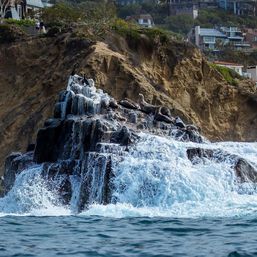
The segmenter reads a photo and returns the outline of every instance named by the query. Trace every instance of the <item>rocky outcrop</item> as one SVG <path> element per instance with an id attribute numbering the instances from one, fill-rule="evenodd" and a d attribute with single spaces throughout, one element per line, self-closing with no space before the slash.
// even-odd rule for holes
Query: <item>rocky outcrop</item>
<path id="1" fill-rule="evenodd" d="M 212 140 L 256 140 L 257 136 L 256 126 L 257 122 L 256 110 L 257 106 L 256 87 L 248 81 L 239 81 L 238 86 L 229 85 L 218 72 L 211 68 L 198 50 L 182 42 L 171 41 L 166 45 L 161 45 L 158 40 L 152 41 L 144 35 L 140 36 L 134 48 L 129 39 L 115 34 L 110 34 L 100 42 L 93 42 L 80 36 L 76 38 L 76 30 L 71 33 L 60 34 L 56 37 L 28 39 L 7 45 L 0 45 L 0 149 L 0 168 L 3 174 L 3 160 L 13 151 L 25 151 L 27 147 L 35 142 L 38 129 L 43 126 L 43 121 L 52 115 L 53 108 L 58 94 L 63 88 L 66 78 L 72 72 L 74 64 L 78 62 L 77 71 L 95 79 L 97 85 L 114 97 L 118 102 L 127 98 L 137 103 L 139 93 L 144 94 L 147 103 L 157 106 L 165 106 L 169 108 L 173 117 L 178 116 L 182 117 L 186 122 L 195 124 L 202 129 L 202 134 Z M 61 106 L 64 101 L 60 101 L 56 107 L 54 117 L 60 117 Z M 125 118 L 136 121 L 136 115 L 132 113 Z M 143 128 L 147 126 L 147 122 L 139 125 Z M 144 47 L 149 44 L 153 47 Z"/>
<path id="2" fill-rule="evenodd" d="M 189 148 L 187 151 L 187 155 L 189 160 L 194 164 L 196 164 L 201 161 L 208 160 L 209 160 L 220 163 L 223 162 L 228 162 L 234 170 L 236 176 L 242 183 L 245 182 L 251 182 L 256 183 L 257 181 L 257 169 L 246 160 L 236 155 L 230 154 L 220 149 L 215 149 L 193 148 Z"/>
<path id="3" fill-rule="evenodd" d="M 57 191 L 62 203 L 72 205 L 79 211 L 94 203 L 106 204 L 111 202 L 112 179 L 114 175 L 112 171 L 113 165 L 121 160 L 123 156 L 140 137 L 139 132 L 153 133 L 157 135 L 172 137 L 179 140 L 186 141 L 202 142 L 202 138 L 196 129 L 187 129 L 187 126 L 183 127 L 177 126 L 174 117 L 170 117 L 175 123 L 166 122 L 165 120 L 160 121 L 155 112 L 147 113 L 139 107 L 135 110 L 134 105 L 117 104 L 115 100 L 100 89 L 96 89 L 92 80 L 87 83 L 79 76 L 75 75 L 70 77 L 67 89 L 59 94 L 59 100 L 55 105 L 54 117 L 47 120 L 38 132 L 34 151 L 23 154 L 17 153 L 11 154 L 6 160 L 4 181 L 5 193 L 11 189 L 17 175 L 25 169 L 34 165 L 42 165 L 41 175 L 45 178 L 50 189 Z M 127 99 L 126 102 L 133 102 Z"/>

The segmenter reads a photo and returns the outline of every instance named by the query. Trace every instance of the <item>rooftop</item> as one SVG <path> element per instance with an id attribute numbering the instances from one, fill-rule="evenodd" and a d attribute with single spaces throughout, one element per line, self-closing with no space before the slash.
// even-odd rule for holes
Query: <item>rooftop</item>
<path id="1" fill-rule="evenodd" d="M 229 62 L 219 61 L 215 61 L 212 63 L 219 65 L 234 66 L 243 67 L 243 65 L 235 63 Z"/>
<path id="2" fill-rule="evenodd" d="M 217 29 L 201 28 L 200 29 L 200 35 L 203 36 L 211 36 L 218 37 L 222 37 L 226 38 L 227 36 L 218 30 Z"/>
<path id="3" fill-rule="evenodd" d="M 28 0 L 26 1 L 27 5 L 40 8 L 44 8 L 44 6 L 41 0 Z"/>

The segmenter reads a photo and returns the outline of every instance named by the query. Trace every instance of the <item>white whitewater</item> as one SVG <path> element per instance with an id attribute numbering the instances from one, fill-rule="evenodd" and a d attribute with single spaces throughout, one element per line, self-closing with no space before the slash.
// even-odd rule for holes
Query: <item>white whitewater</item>
<path id="1" fill-rule="evenodd" d="M 231 142 L 198 144 L 190 142 L 180 142 L 175 140 L 151 135 L 142 134 L 139 142 L 127 152 L 122 161 L 114 164 L 114 181 L 115 189 L 113 193 L 113 203 L 105 206 L 94 204 L 80 215 L 99 215 L 119 218 L 124 217 L 144 216 L 183 217 L 229 217 L 234 216 L 257 215 L 257 190 L 253 183 L 239 183 L 231 167 L 233 160 L 217 163 L 209 160 L 193 165 L 188 159 L 186 153 L 188 147 L 212 148 L 216 149 L 220 148 L 230 153 L 236 154 L 244 158 L 252 164 L 257 167 L 257 143 L 236 143 Z M 4 198 L 0 199 L 0 215 L 16 214 L 23 215 L 70 215 L 77 201 L 73 197 L 69 208 L 60 206 L 56 193 L 48 189 L 40 175 L 41 166 L 36 166 L 28 170 L 23 171 L 17 178 L 14 187 Z M 79 187 L 79 182 L 73 177 L 73 191 L 76 195 L 76 186 Z M 99 185 L 99 180 L 95 186 Z"/>
<path id="2" fill-rule="evenodd" d="M 41 175 L 42 166 L 38 165 L 26 170 L 25 170 L 17 176 L 14 186 L 4 198 L 0 199 L 0 216 L 11 215 L 22 215 L 45 216 L 52 216 L 67 215 L 71 212 L 64 207 L 59 205 L 57 196 L 56 192 L 49 190 L 44 180 Z"/>

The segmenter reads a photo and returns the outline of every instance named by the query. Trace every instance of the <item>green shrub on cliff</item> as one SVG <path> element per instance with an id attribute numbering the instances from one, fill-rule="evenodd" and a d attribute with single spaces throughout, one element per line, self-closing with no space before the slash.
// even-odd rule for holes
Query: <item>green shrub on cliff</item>
<path id="1" fill-rule="evenodd" d="M 61 26 L 72 23 L 77 22 L 81 19 L 82 15 L 82 13 L 80 9 L 71 5 L 63 3 L 59 3 L 49 8 L 44 8 L 42 11 L 41 16 L 41 20 L 42 20 L 49 26 Z"/>
<path id="2" fill-rule="evenodd" d="M 112 29 L 123 36 L 128 37 L 132 39 L 139 39 L 141 35 L 145 35 L 150 39 L 154 41 L 154 40 L 158 38 L 161 43 L 164 44 L 168 42 L 171 38 L 174 39 L 180 40 L 181 38 L 176 34 L 161 28 L 156 27 L 150 28 L 143 28 L 137 24 L 135 23 L 130 22 L 126 22 L 126 21 L 121 19 L 117 19 L 113 24 Z"/>
<path id="3" fill-rule="evenodd" d="M 11 24 L 19 26 L 23 26 L 27 27 L 36 25 L 35 24 L 35 21 L 34 20 L 26 19 L 16 20 L 18 19 L 12 19 L 8 18 L 10 19 L 5 19 L 4 22 L 8 24 Z"/>
<path id="4" fill-rule="evenodd" d="M 227 67 L 217 65 L 213 63 L 211 63 L 210 66 L 216 70 L 220 73 L 221 73 L 223 77 L 229 84 L 234 85 L 238 85 L 238 80 L 242 80 L 242 78 L 238 73 L 231 69 Z"/>
<path id="5" fill-rule="evenodd" d="M 57 4 L 52 7 L 43 9 L 42 11 L 41 18 L 45 23 L 49 27 L 62 27 L 83 26 L 85 31 L 87 30 L 92 34 L 100 36 L 110 29 L 112 24 L 116 17 L 116 11 L 114 5 L 110 3 L 99 2 L 89 1 L 85 1 L 75 5 L 74 4 L 60 3 Z"/>
<path id="6" fill-rule="evenodd" d="M 115 20 L 112 26 L 112 29 L 118 33 L 123 36 L 126 36 L 131 37 L 136 39 L 140 37 L 140 33 L 139 31 L 140 27 L 135 23 L 127 22 L 125 20 L 121 19 L 116 19 L 118 20 Z"/>

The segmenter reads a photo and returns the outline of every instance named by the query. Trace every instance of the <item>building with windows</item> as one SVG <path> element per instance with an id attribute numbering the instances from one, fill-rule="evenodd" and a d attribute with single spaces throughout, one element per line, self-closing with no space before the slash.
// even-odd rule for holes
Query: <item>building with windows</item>
<path id="1" fill-rule="evenodd" d="M 198 5 L 192 2 L 193 1 L 177 0 L 171 0 L 169 6 L 169 15 L 173 16 L 175 15 L 179 15 L 183 14 L 191 16 L 194 20 L 195 19 L 198 17 Z"/>
<path id="2" fill-rule="evenodd" d="M 45 7 L 49 7 L 53 5 L 49 4 L 48 0 L 22 0 L 17 4 L 15 4 L 9 7 L 6 13 L 6 18 L 21 19 L 32 16 L 36 12 Z"/>
<path id="3" fill-rule="evenodd" d="M 222 32 L 216 29 L 204 28 L 199 27 L 201 26 L 196 26 L 195 29 L 195 44 L 200 48 L 203 50 L 207 50 L 206 49 L 210 50 L 214 50 L 217 48 L 217 44 L 219 44 L 224 45 L 227 38 L 227 36 Z"/>
<path id="4" fill-rule="evenodd" d="M 243 34 L 241 30 L 236 27 L 229 27 L 211 28 L 213 29 L 207 28 L 201 28 L 200 26 L 196 26 L 194 30 L 195 37 L 194 39 L 195 43 L 200 49 L 205 50 L 219 50 L 226 46 L 239 50 L 249 49 L 251 46 L 245 39 Z"/>
<path id="5" fill-rule="evenodd" d="M 256 1 L 254 0 L 217 0 L 219 7 L 224 9 L 227 10 L 231 11 L 236 15 L 251 15 L 256 16 L 257 14 L 256 5 Z"/>
<path id="6" fill-rule="evenodd" d="M 154 22 L 152 16 L 149 14 L 141 14 L 139 15 L 128 16 L 126 19 L 126 20 L 135 22 L 141 26 L 144 27 L 148 28 L 152 28 L 154 26 Z"/>
<path id="7" fill-rule="evenodd" d="M 248 67 L 247 68 L 247 74 L 249 74 L 249 78 L 255 82 L 257 86 L 257 66 L 250 66 Z"/>
<path id="8" fill-rule="evenodd" d="M 136 4 L 140 4 L 144 2 L 144 0 L 117 0 L 115 1 L 117 5 L 126 6 L 124 5 Z"/>

